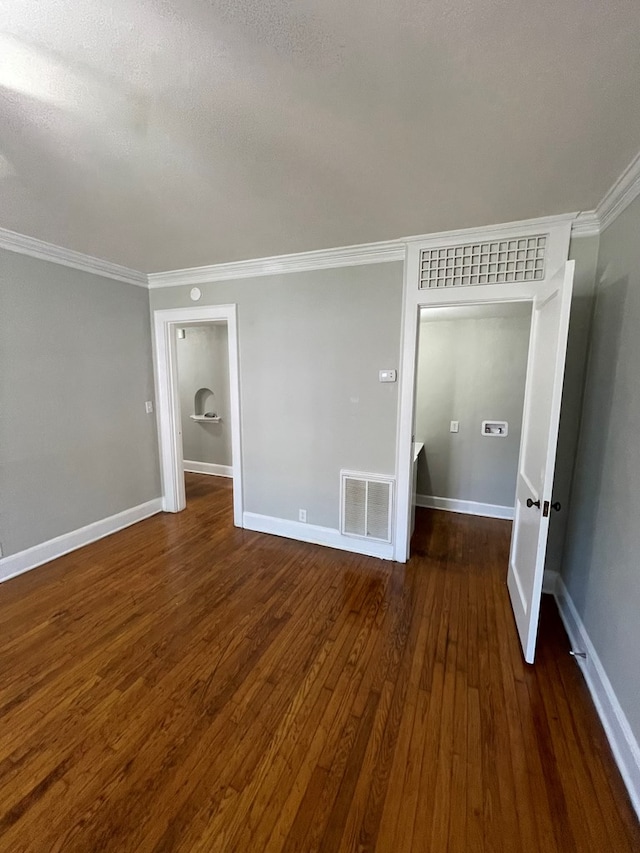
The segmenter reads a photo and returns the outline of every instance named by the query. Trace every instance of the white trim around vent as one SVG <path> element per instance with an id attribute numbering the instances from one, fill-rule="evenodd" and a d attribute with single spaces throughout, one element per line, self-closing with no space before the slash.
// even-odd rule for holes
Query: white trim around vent
<path id="1" fill-rule="evenodd" d="M 157 498 L 67 533 L 7 557 L 0 559 L 0 582 L 7 580 L 116 532 L 160 512 L 162 508 L 162 498 Z"/>
<path id="2" fill-rule="evenodd" d="M 416 495 L 416 506 L 426 508 L 487 517 L 513 520 L 514 516 L 514 507 L 471 501 L 424 495 Z"/>
<path id="3" fill-rule="evenodd" d="M 394 495 L 394 478 L 382 475 L 346 470 L 340 470 L 340 533 L 345 536 L 365 539 L 371 541 L 391 543 L 393 539 Z M 381 524 L 378 502 L 369 496 L 376 491 L 377 487 L 386 487 L 386 495 L 382 499 L 387 501 L 386 512 L 386 532 L 384 536 L 377 535 L 372 531 Z M 358 506 L 349 507 L 347 494 L 350 484 L 355 487 L 356 483 L 364 488 L 364 494 L 361 509 L 361 518 L 357 520 L 352 517 L 350 522 L 349 516 L 352 510 L 358 511 Z M 361 523 L 361 533 L 356 530 L 357 523 Z M 370 523 L 370 513 L 374 520 Z"/>
<path id="4" fill-rule="evenodd" d="M 526 281 L 542 281 L 545 276 L 545 258 L 547 234 L 532 234 L 523 237 L 515 236 L 504 239 L 466 241 L 453 246 L 434 246 L 422 249 L 420 258 L 419 289 L 425 289 L 457 287 Z"/>
<path id="5" fill-rule="evenodd" d="M 425 251 L 454 249 L 471 244 L 490 243 L 545 237 L 544 275 L 543 279 L 536 278 L 519 281 L 512 280 L 505 283 L 510 285 L 525 284 L 535 284 L 544 280 L 564 263 L 567 253 L 563 247 L 565 242 L 568 247 L 571 234 L 572 224 L 578 214 L 568 214 L 559 216 L 534 219 L 489 226 L 482 228 L 471 228 L 431 234 L 419 238 L 413 237 L 406 238 L 407 250 L 407 261 L 405 271 L 415 256 L 419 258 L 418 271 Z M 420 287 L 420 271 L 416 276 L 412 276 L 415 286 L 423 293 L 438 289 Z M 478 282 L 470 286 L 485 287 L 491 282 Z M 564 236 L 558 240 L 559 234 Z"/>
<path id="6" fill-rule="evenodd" d="M 252 531 L 279 536 L 299 541 L 332 548 L 386 560 L 393 560 L 393 546 L 389 543 L 344 536 L 336 529 L 248 512 L 244 512 L 243 517 L 243 527 Z"/>

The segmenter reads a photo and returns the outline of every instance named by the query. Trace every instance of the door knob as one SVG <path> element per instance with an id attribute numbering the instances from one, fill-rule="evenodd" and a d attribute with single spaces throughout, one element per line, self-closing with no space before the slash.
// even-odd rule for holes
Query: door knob
<path id="1" fill-rule="evenodd" d="M 558 512 L 561 510 L 561 503 L 558 501 L 551 503 L 551 509 L 556 510 L 554 511 Z"/>
<path id="2" fill-rule="evenodd" d="M 530 498 L 528 498 L 526 502 L 527 507 L 530 508 L 536 506 L 539 510 L 540 506 L 540 500 L 534 501 Z"/>

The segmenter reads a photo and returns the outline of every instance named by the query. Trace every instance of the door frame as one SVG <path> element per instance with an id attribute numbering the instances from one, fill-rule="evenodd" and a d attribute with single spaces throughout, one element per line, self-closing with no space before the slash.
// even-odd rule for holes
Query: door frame
<path id="1" fill-rule="evenodd" d="M 504 302 L 533 301 L 539 288 L 547 282 L 568 259 L 573 213 L 563 216 L 499 225 L 481 229 L 467 229 L 408 240 L 405 264 L 400 361 L 400 375 L 396 451 L 396 474 L 397 482 L 394 533 L 394 560 L 403 563 L 409 559 L 412 500 L 412 452 L 416 390 L 416 369 L 420 308 L 427 307 L 461 306 Z M 532 237 L 546 235 L 544 278 L 534 281 L 485 284 L 444 288 L 420 289 L 420 275 L 422 253 L 425 249 L 450 248 L 470 243 Z M 529 349 L 527 372 L 528 376 L 531 353 Z"/>
<path id="2" fill-rule="evenodd" d="M 161 309 L 153 311 L 154 351 L 157 397 L 156 403 L 162 485 L 162 507 L 165 512 L 181 512 L 186 506 L 183 461 L 183 452 L 177 357 L 176 329 L 183 325 L 227 322 L 228 348 L 233 486 L 233 514 L 235 526 L 242 527 L 243 513 L 243 481 L 239 362 L 237 323 L 237 305 L 231 304 L 173 309 Z"/>

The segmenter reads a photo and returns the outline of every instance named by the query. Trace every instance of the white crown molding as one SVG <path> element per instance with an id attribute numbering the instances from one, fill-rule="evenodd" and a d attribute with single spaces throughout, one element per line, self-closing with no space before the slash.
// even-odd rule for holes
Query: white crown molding
<path id="1" fill-rule="evenodd" d="M 187 269 L 148 274 L 149 289 L 180 286 L 189 286 L 236 279 L 315 270 L 405 260 L 406 245 L 413 242 L 424 242 L 444 244 L 463 240 L 487 239 L 493 234 L 519 234 L 572 224 L 578 214 L 568 213 L 476 228 L 460 229 L 408 237 L 397 240 L 365 244 L 243 261 L 224 263 Z"/>
<path id="2" fill-rule="evenodd" d="M 596 236 L 600 235 L 601 227 L 600 220 L 595 210 L 581 212 L 572 223 L 571 238 L 576 238 Z"/>
<path id="3" fill-rule="evenodd" d="M 184 285 L 192 285 L 243 278 L 250 278 L 277 274 L 362 265 L 405 260 L 405 246 L 403 241 L 390 241 L 366 244 L 240 261 L 166 272 L 152 273 L 148 275 L 149 285 L 151 289 Z"/>
<path id="4" fill-rule="evenodd" d="M 486 240 L 495 234 L 506 237 L 512 234 L 518 236 L 524 233 L 530 233 L 573 223 L 578 215 L 575 212 L 496 224 L 410 236 L 403 239 L 403 243 L 421 243 L 451 245 L 460 242 L 473 242 L 479 240 Z"/>
<path id="5" fill-rule="evenodd" d="M 0 229 L 0 248 L 13 252 L 44 260 L 75 269 L 147 288 L 148 283 L 146 274 L 108 261 L 103 260 L 30 237 L 5 229 Z"/>
<path id="6" fill-rule="evenodd" d="M 599 235 L 612 224 L 619 215 L 640 195 L 640 152 L 638 154 L 610 188 L 594 210 L 581 212 L 572 223 L 572 237 L 576 238 Z"/>
<path id="7" fill-rule="evenodd" d="M 604 231 L 640 194 L 640 151 L 605 195 L 596 208 L 596 213 L 600 222 L 600 232 Z"/>
<path id="8" fill-rule="evenodd" d="M 448 245 L 461 241 L 487 239 L 495 234 L 508 235 L 570 225 L 572 239 L 600 235 L 640 194 L 640 152 L 607 192 L 595 210 L 549 216 L 472 228 L 459 229 L 406 237 L 401 239 L 320 250 L 146 274 L 120 265 L 0 228 L 0 248 L 49 261 L 66 266 L 150 289 L 180 286 L 189 286 L 236 279 L 405 260 L 407 245 L 415 242 Z"/>

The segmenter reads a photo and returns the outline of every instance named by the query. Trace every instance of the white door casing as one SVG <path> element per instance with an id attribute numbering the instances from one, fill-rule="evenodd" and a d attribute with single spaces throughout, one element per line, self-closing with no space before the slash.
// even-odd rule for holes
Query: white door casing
<path id="1" fill-rule="evenodd" d="M 214 305 L 208 306 L 157 310 L 153 311 L 154 349 L 154 361 L 157 395 L 156 405 L 160 454 L 163 500 L 163 510 L 167 512 L 179 512 L 186 507 L 183 464 L 182 436 L 176 349 L 176 327 L 192 323 L 227 322 L 228 335 L 232 458 L 233 480 L 233 510 L 235 526 L 242 527 L 243 511 L 243 491 L 238 342 L 237 327 L 237 313 L 235 305 Z"/>
<path id="2" fill-rule="evenodd" d="M 525 660 L 531 664 L 534 660 L 551 505 L 571 300 L 575 262 L 569 261 L 539 291 L 534 299 L 521 441 L 517 479 L 515 512 L 512 535 L 507 583 Z"/>
<path id="3" fill-rule="evenodd" d="M 472 242 L 504 240 L 541 234 L 541 221 L 517 223 L 485 229 L 469 230 L 419 239 L 408 243 L 405 273 L 398 421 L 397 459 L 396 463 L 397 493 L 394 539 L 394 558 L 405 563 L 409 557 L 411 512 L 411 478 L 419 310 L 424 307 L 473 305 L 500 302 L 526 301 L 532 303 L 536 327 L 532 327 L 525 399 L 531 401 L 524 414 L 523 437 L 529 421 L 536 420 L 535 406 L 547 406 L 539 415 L 540 428 L 529 433 L 530 444 L 523 456 L 524 438 L 520 448 L 527 476 L 538 458 L 537 487 L 543 495 L 540 501 L 550 500 L 555 456 L 574 263 L 567 264 L 572 216 L 549 220 L 542 229 L 546 236 L 546 258 L 543 278 L 533 281 L 513 281 L 465 286 L 420 288 L 423 252 L 436 247 L 455 247 Z M 515 572 L 508 568 L 509 588 L 514 604 L 514 611 L 526 661 L 532 662 L 534 655 L 549 517 L 537 522 L 536 551 L 524 551 L 527 533 L 514 535 L 517 547 Z M 529 532 L 535 521 L 521 513 L 513 526 L 524 524 Z M 526 495 L 522 492 L 519 479 L 518 494 L 523 496 L 527 512 L 536 512 L 526 507 Z M 540 388 L 535 387 L 541 378 L 545 380 Z M 528 565 L 524 569 L 525 552 Z M 516 587 L 517 601 L 512 592 Z"/>

